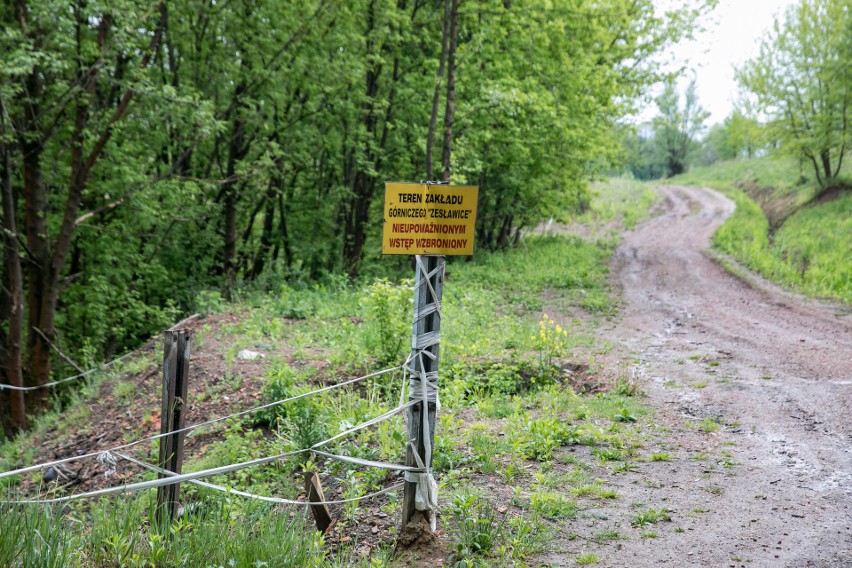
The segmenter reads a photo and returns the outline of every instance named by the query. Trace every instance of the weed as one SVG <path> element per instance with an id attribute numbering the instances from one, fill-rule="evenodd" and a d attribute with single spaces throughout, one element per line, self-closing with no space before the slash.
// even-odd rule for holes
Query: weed
<path id="1" fill-rule="evenodd" d="M 631 397 L 643 395 L 642 383 L 633 367 L 630 376 L 622 375 L 617 378 L 614 387 L 614 392 L 619 395 L 627 397 Z"/>
<path id="2" fill-rule="evenodd" d="M 525 470 L 523 466 L 515 463 L 516 462 L 510 462 L 504 466 L 501 475 L 502 479 L 507 483 L 511 483 L 517 480 L 525 474 Z"/>
<path id="3" fill-rule="evenodd" d="M 725 468 L 732 468 L 740 464 L 736 461 L 729 457 L 724 457 L 721 459 L 717 460 L 717 464 Z"/>
<path id="4" fill-rule="evenodd" d="M 474 459 L 479 466 L 480 473 L 487 475 L 495 473 L 498 465 L 495 459 L 498 454 L 508 450 L 508 444 L 485 433 L 474 433 L 471 437 L 469 443 L 474 455 Z"/>
<path id="5" fill-rule="evenodd" d="M 631 521 L 631 525 L 635 528 L 655 524 L 662 521 L 670 521 L 671 519 L 668 513 L 662 509 L 654 509 L 652 508 L 638 513 Z"/>
<path id="6" fill-rule="evenodd" d="M 624 538 L 618 531 L 614 530 L 610 530 L 604 531 L 594 534 L 592 538 L 595 541 L 601 543 L 615 541 Z"/>
<path id="7" fill-rule="evenodd" d="M 652 454 L 650 458 L 652 462 L 669 462 L 672 458 L 670 454 L 665 452 L 659 453 Z"/>
<path id="8" fill-rule="evenodd" d="M 557 418 L 553 417 L 543 417 L 536 419 L 532 419 L 524 415 L 511 423 L 511 437 L 514 450 L 524 458 L 542 461 L 546 461 L 552 458 L 554 450 L 564 445 L 577 442 L 578 430 L 577 426 L 569 426 Z"/>
<path id="9" fill-rule="evenodd" d="M 541 514 L 545 517 L 554 520 L 568 518 L 576 518 L 577 514 L 577 507 L 576 503 L 565 498 L 563 494 L 549 491 L 536 491 L 530 497 L 530 508 L 534 511 Z"/>
<path id="10" fill-rule="evenodd" d="M 475 493 L 459 493 L 454 498 L 448 516 L 450 538 L 452 542 L 452 551 L 450 561 L 457 564 L 464 559 L 479 556 L 485 556 L 491 553 L 496 547 L 503 536 L 505 517 L 499 519 L 496 507 L 488 501 L 480 499 Z"/>
<path id="11" fill-rule="evenodd" d="M 711 417 L 706 417 L 699 425 L 699 427 L 703 432 L 708 433 L 720 430 L 720 425 L 715 419 Z"/>
<path id="12" fill-rule="evenodd" d="M 620 413 L 615 416 L 615 421 L 620 422 L 628 422 L 632 423 L 637 421 L 636 417 L 631 414 L 628 408 L 622 407 Z"/>
<path id="13" fill-rule="evenodd" d="M 113 386 L 113 395 L 119 404 L 126 405 L 132 402 L 133 398 L 136 393 L 136 384 L 132 381 L 116 381 Z"/>
<path id="14" fill-rule="evenodd" d="M 477 409 L 479 414 L 485 418 L 505 418 L 511 416 L 515 410 L 509 399 L 501 396 L 486 396 L 482 397 L 478 397 Z"/>
<path id="15" fill-rule="evenodd" d="M 404 358 L 404 351 L 408 344 L 411 331 L 411 312 L 413 297 L 411 281 L 407 280 L 397 285 L 381 278 L 365 288 L 361 296 L 361 305 L 364 307 L 368 331 L 366 339 L 366 346 L 376 357 L 380 366 L 396 364 Z"/>
<path id="16" fill-rule="evenodd" d="M 597 554 L 593 553 L 583 553 L 577 556 L 576 563 L 578 565 L 590 565 L 599 562 L 599 558 Z"/>
<path id="17" fill-rule="evenodd" d="M 550 382 L 556 378 L 558 367 L 555 363 L 556 359 L 566 353 L 568 332 L 544 313 L 538 324 L 538 334 L 531 337 L 534 347 L 539 356 L 539 380 L 546 382 Z"/>
<path id="18" fill-rule="evenodd" d="M 628 461 L 625 461 L 618 464 L 611 468 L 614 474 L 621 473 L 627 473 L 637 471 L 638 467 L 634 464 Z"/>
<path id="19" fill-rule="evenodd" d="M 211 290 L 203 290 L 195 295 L 195 310 L 202 315 L 208 315 L 218 313 L 220 313 L 225 310 L 226 303 L 220 292 Z"/>
<path id="20" fill-rule="evenodd" d="M 621 451 L 613 449 L 597 448 L 592 448 L 592 454 L 594 455 L 603 462 L 616 461 L 624 461 L 624 456 Z"/>

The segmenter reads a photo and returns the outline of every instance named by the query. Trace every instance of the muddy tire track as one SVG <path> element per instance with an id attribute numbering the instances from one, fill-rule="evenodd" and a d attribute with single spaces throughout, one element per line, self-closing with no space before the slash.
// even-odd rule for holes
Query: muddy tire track
<path id="1" fill-rule="evenodd" d="M 662 203 L 657 215 L 626 235 L 615 256 L 613 274 L 623 291 L 624 313 L 611 333 L 636 362 L 635 369 L 644 379 L 649 399 L 679 450 L 678 460 L 668 464 L 641 463 L 638 474 L 615 481 L 624 500 L 638 504 L 663 505 L 672 512 L 672 526 L 660 528 L 657 538 L 632 538 L 602 551 L 605 566 L 685 566 L 852 567 L 852 317 L 848 308 L 798 298 L 752 276 L 745 279 L 729 274 L 709 253 L 711 234 L 735 209 L 731 201 L 713 190 L 671 186 L 660 188 Z M 710 417 L 724 427 L 710 434 L 695 426 Z M 714 457 L 703 461 L 689 459 L 704 454 Z M 626 531 L 624 517 L 615 523 Z"/>

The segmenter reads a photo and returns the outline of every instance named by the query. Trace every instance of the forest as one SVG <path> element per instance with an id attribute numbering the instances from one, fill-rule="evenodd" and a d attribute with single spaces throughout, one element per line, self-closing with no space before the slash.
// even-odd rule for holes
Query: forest
<path id="1" fill-rule="evenodd" d="M 0 302 L 2 360 L 8 384 L 31 386 L 48 383 L 57 369 L 70 372 L 121 353 L 198 306 L 200 298 L 231 297 L 244 286 L 274 289 L 283 282 L 306 283 L 332 275 L 378 275 L 401 267 L 405 260 L 377 261 L 383 182 L 440 179 L 481 186 L 476 244 L 478 251 L 509 247 L 525 228 L 558 211 L 581 211 L 588 203 L 587 181 L 611 165 L 619 152 L 619 124 L 635 110 L 646 88 L 661 78 L 660 54 L 690 32 L 694 19 L 713 3 L 701 1 L 661 14 L 649 0 L 558 1 L 522 0 L 191 1 L 15 1 L 0 6 L 0 158 L 3 199 L 4 258 Z M 24 426 L 25 409 L 43 409 L 49 401 L 44 388 L 2 404 L 7 432 Z"/>

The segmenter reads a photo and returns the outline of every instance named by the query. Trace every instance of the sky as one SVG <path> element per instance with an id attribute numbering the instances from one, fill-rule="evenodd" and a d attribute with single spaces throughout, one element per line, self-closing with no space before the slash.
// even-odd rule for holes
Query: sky
<path id="1" fill-rule="evenodd" d="M 731 112 L 737 97 L 737 87 L 734 77 L 734 68 L 758 54 L 760 38 L 771 29 L 775 15 L 783 13 L 787 6 L 797 3 L 797 0 L 720 0 L 718 6 L 700 22 L 706 30 L 698 34 L 694 41 L 680 43 L 674 49 L 675 59 L 693 71 L 686 72 L 678 83 L 682 93 L 694 73 L 699 104 L 712 114 L 706 122 L 708 126 L 723 121 Z M 642 121 L 656 114 L 653 102 L 647 112 L 641 114 Z M 671 0 L 658 0 L 658 5 L 663 5 Z"/>

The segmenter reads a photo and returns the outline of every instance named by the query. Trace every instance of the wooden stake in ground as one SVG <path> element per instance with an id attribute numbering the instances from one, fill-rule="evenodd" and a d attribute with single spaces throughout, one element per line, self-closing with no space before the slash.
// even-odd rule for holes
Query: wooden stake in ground
<path id="1" fill-rule="evenodd" d="M 169 329 L 164 334 L 163 389 L 161 420 L 161 434 L 171 434 L 160 437 L 159 460 L 160 467 L 177 474 L 181 473 L 184 451 L 185 432 L 173 432 L 184 429 L 187 408 L 188 374 L 190 357 L 191 331 Z M 161 520 L 169 520 L 175 518 L 177 514 L 179 497 L 179 483 L 158 487 L 157 506 Z M 157 477 L 162 478 L 167 476 L 161 473 Z"/>
<path id="2" fill-rule="evenodd" d="M 412 380 L 409 392 L 409 399 L 422 401 L 410 408 L 408 415 L 409 441 L 406 453 L 406 465 L 416 467 L 424 464 L 428 469 L 431 463 L 435 429 L 437 394 L 437 378 L 441 315 L 440 310 L 445 260 L 443 256 L 418 256 L 416 260 L 415 298 L 412 349 L 410 368 L 412 376 L 421 380 Z M 434 525 L 435 513 L 423 499 L 417 499 L 418 481 L 413 481 L 407 475 L 404 490 L 402 509 L 402 530 L 406 527 L 418 513 L 424 515 L 430 525 Z M 425 475 L 418 478 L 421 484 L 426 484 Z M 421 494 L 429 490 L 423 486 Z M 424 405 L 423 398 L 427 399 Z"/>
<path id="3" fill-rule="evenodd" d="M 316 504 L 310 506 L 318 530 L 324 534 L 333 523 L 333 520 L 326 505 L 322 503 L 325 501 L 324 493 L 318 475 L 314 472 L 303 471 L 303 473 L 306 497 L 308 501 Z"/>

